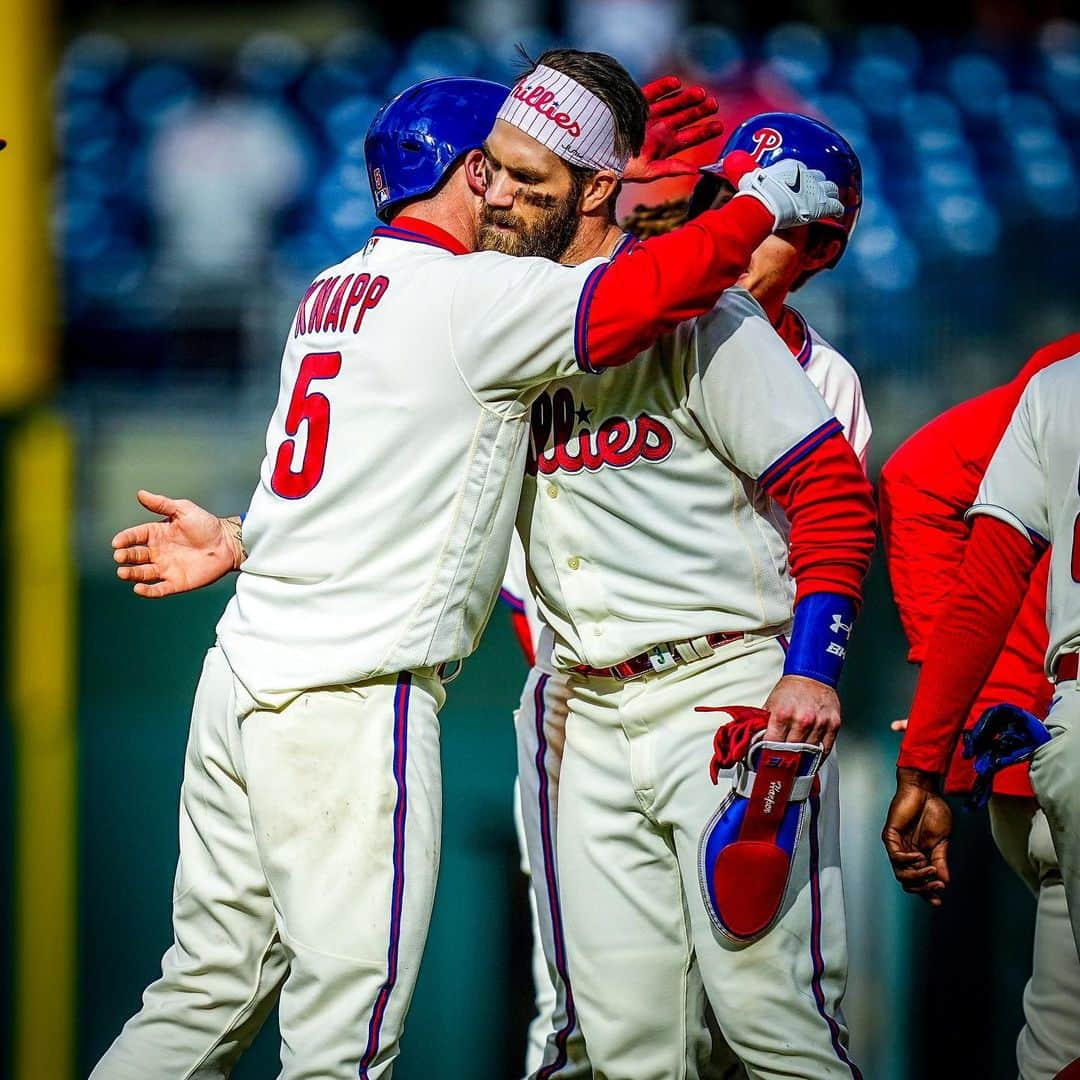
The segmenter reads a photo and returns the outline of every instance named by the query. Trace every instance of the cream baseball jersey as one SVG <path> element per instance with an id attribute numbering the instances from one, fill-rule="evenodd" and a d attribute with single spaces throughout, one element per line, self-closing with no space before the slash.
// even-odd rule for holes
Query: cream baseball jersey
<path id="1" fill-rule="evenodd" d="M 496 253 L 456 254 L 437 237 L 383 226 L 362 250 L 320 275 L 301 301 L 284 351 L 279 399 L 267 429 L 266 456 L 243 528 L 249 555 L 218 629 L 219 641 L 236 675 L 257 702 L 278 705 L 306 688 L 344 684 L 459 658 L 473 651 L 495 601 L 505 566 L 523 472 L 531 403 L 539 387 L 576 369 L 575 325 L 582 289 L 600 259 L 569 269 L 541 259 L 513 258 Z"/>
<path id="2" fill-rule="evenodd" d="M 1080 436 L 1076 427 L 1080 410 L 1080 354 L 1062 360 L 1035 375 L 1023 393 L 1009 425 L 985 473 L 974 505 L 968 510 L 968 518 L 980 514 L 991 515 L 1016 528 L 1039 547 L 1051 546 L 1047 603 L 1048 647 L 1045 669 L 1050 676 L 1061 653 L 1080 649 Z"/>
<path id="3" fill-rule="evenodd" d="M 845 435 L 865 469 L 872 432 L 871 420 L 866 407 L 858 374 L 846 358 L 814 330 L 795 309 L 788 309 L 803 328 L 804 343 L 795 358 L 818 391 L 833 414 L 842 424 Z M 542 638 L 543 624 L 540 619 L 532 588 L 528 583 L 525 553 L 519 537 L 515 534 L 512 543 L 501 595 L 508 604 L 525 615 L 538 664 L 547 664 L 551 660 L 541 645 L 550 642 L 550 631 Z M 782 522 L 784 517 L 781 510 L 776 506 L 777 521 Z"/>
<path id="4" fill-rule="evenodd" d="M 648 363 L 606 372 L 594 380 L 566 379 L 548 387 L 533 403 L 526 477 L 518 523 L 537 591 L 541 617 L 555 632 L 555 658 L 559 666 L 609 666 L 660 643 L 724 631 L 782 628 L 790 621 L 795 588 L 787 570 L 787 525 L 767 495 L 768 484 L 841 426 L 747 291 L 730 288 L 708 315 L 685 323 L 646 353 Z"/>
<path id="5" fill-rule="evenodd" d="M 837 418 L 841 421 L 847 438 L 865 471 L 872 432 L 871 420 L 864 401 L 861 384 L 856 371 L 844 356 L 810 326 L 798 311 L 788 308 L 803 328 L 806 341 L 796 358 Z"/>

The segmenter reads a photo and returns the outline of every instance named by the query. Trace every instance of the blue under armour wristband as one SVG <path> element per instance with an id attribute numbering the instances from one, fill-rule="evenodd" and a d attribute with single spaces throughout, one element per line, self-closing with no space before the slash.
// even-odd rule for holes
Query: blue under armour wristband
<path id="1" fill-rule="evenodd" d="M 855 603 L 852 598 L 838 594 L 823 592 L 804 597 L 796 607 L 792 632 L 783 674 L 801 676 L 817 680 L 835 688 L 839 680 L 855 618 Z"/>

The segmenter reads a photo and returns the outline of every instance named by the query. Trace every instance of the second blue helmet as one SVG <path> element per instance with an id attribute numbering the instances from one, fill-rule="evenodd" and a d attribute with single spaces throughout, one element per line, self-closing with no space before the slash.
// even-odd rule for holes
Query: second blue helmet
<path id="1" fill-rule="evenodd" d="M 825 219 L 823 223 L 834 225 L 843 231 L 845 244 L 856 224 L 862 205 L 862 173 L 859 159 L 848 141 L 831 127 L 811 117 L 789 112 L 770 112 L 753 116 L 738 126 L 726 141 L 717 163 L 700 169 L 704 175 L 691 199 L 691 217 L 708 207 L 716 193 L 723 157 L 735 151 L 745 151 L 762 167 L 789 158 L 800 160 L 809 168 L 820 170 L 826 178 L 836 183 L 845 212 L 838 218 Z"/>
<path id="2" fill-rule="evenodd" d="M 408 88 L 383 106 L 373 119 L 365 139 L 365 157 L 376 214 L 382 221 L 389 221 L 401 202 L 428 194 L 439 185 L 449 169 L 467 152 L 481 146 L 494 124 L 497 112 L 510 92 L 510 88 L 492 81 L 466 77 L 448 77 L 425 81 Z"/>

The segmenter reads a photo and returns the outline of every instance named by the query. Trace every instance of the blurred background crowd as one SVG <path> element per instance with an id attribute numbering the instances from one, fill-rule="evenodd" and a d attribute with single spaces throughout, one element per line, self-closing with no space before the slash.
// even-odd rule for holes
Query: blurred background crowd
<path id="1" fill-rule="evenodd" d="M 318 270 L 362 245 L 375 224 L 362 150 L 365 129 L 381 102 L 417 80 L 455 73 L 512 81 L 516 42 L 535 55 L 556 42 L 613 52 L 641 80 L 672 72 L 710 87 L 729 131 L 752 113 L 775 108 L 809 112 L 837 126 L 860 154 L 866 183 L 864 211 L 844 260 L 795 296 L 794 303 L 858 368 L 875 428 L 871 475 L 903 437 L 945 407 L 1010 377 L 1037 346 L 1078 328 L 1076 231 L 1080 224 L 1080 27 L 1063 3 L 952 3 L 903 23 L 900 12 L 831 0 L 742 5 L 715 0 L 469 0 L 401 5 L 360 1 L 138 4 L 3 0 L 6 48 L 41 57 L 37 84 L 0 74 L 0 202 L 1 322 L 11 330 L 38 313 L 46 330 L 37 340 L 12 330 L 0 356 L 6 513 L 7 698 L 0 773 L 0 1074 L 35 1080 L 84 1075 L 132 1010 L 169 940 L 170 877 L 176 854 L 175 813 L 192 686 L 229 586 L 159 604 L 136 600 L 113 577 L 108 538 L 140 516 L 132 495 L 139 486 L 195 499 L 223 514 L 245 508 L 255 481 L 266 419 L 276 395 L 280 346 L 299 295 Z M 853 961 L 847 1008 L 857 1055 L 872 1078 L 1016 1076 L 1012 1048 L 1030 956 L 1031 901 L 994 851 L 981 815 L 960 819 L 953 901 L 932 917 L 895 888 L 878 841 L 897 739 L 887 724 L 904 713 L 914 681 L 881 566 L 876 567 L 845 679 L 845 847 Z M 479 652 L 451 690 L 444 714 L 446 821 L 443 873 L 431 941 L 396 1076 L 483 1079 L 518 1075 L 530 1005 L 526 894 L 517 866 L 510 807 L 514 763 L 510 715 L 526 670 L 499 611 Z M 265 1033 L 236 1076 L 273 1076 L 277 1032 Z M 12 131 L 32 129 L 38 170 L 29 189 L 10 181 L 28 147 Z M 687 192 L 684 180 L 632 192 L 650 203 Z M 27 189 L 40 196 L 42 229 L 28 225 Z M 43 123 L 12 128 L 27 101 Z"/>

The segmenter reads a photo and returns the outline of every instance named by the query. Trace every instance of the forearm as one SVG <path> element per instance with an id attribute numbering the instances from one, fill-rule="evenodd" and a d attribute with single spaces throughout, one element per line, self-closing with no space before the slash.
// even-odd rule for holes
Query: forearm
<path id="1" fill-rule="evenodd" d="M 897 766 L 944 775 L 965 720 L 992 669 L 1024 599 L 1030 577 L 1041 554 L 1029 540 L 1012 527 L 994 518 L 977 517 L 954 587 L 930 637 Z"/>
<path id="2" fill-rule="evenodd" d="M 633 251 L 598 270 L 594 287 L 583 296 L 581 317 L 583 349 L 578 349 L 589 367 L 597 369 L 626 363 L 679 323 L 710 311 L 721 294 L 746 270 L 752 253 L 773 230 L 776 219 L 757 198 L 735 198 L 719 210 L 710 211 L 671 233 L 643 241 Z"/>

